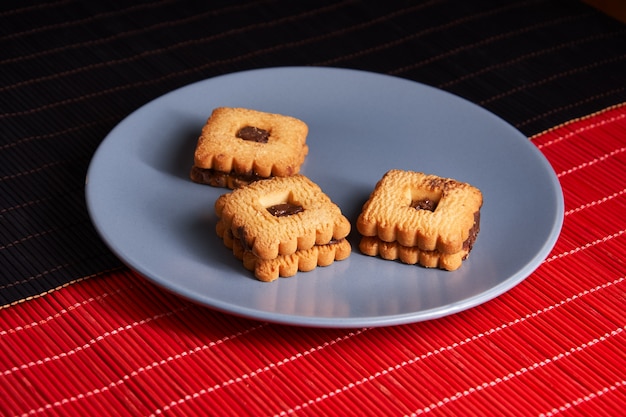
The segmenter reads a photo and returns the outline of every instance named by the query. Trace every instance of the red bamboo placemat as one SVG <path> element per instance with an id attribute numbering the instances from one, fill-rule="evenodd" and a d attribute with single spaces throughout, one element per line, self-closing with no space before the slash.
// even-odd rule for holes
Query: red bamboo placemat
<path id="1" fill-rule="evenodd" d="M 528 279 L 502 296 L 470 310 L 437 320 L 387 328 L 319 329 L 280 326 L 238 318 L 200 307 L 162 290 L 132 272 L 117 270 L 78 280 L 66 286 L 0 310 L 0 411 L 6 415 L 147 415 L 170 414 L 229 415 L 568 415 L 619 415 L 626 406 L 626 131 L 626 104 L 551 129 L 531 138 L 552 164 L 563 186 L 566 213 L 562 233 L 552 253 Z"/>

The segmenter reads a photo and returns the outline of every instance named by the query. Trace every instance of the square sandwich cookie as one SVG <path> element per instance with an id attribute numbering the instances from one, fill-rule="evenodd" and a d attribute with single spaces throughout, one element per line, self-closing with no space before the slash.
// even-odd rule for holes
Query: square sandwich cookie
<path id="1" fill-rule="evenodd" d="M 479 232 L 480 224 L 480 210 L 483 200 L 481 191 L 472 185 L 454 180 L 412 171 L 392 170 L 385 174 L 375 187 L 357 220 L 357 229 L 362 236 L 359 246 L 361 252 L 370 256 L 377 256 L 389 260 L 399 260 L 405 263 L 447 270 L 457 270 L 468 256 Z"/>
<path id="2" fill-rule="evenodd" d="M 308 126 L 302 121 L 293 117 L 242 108 L 219 107 L 214 110 L 204 126 L 196 146 L 190 177 L 194 182 L 220 187 L 234 189 L 258 180 L 273 177 L 282 177 L 297 174 L 308 153 L 306 141 Z"/>
<path id="3" fill-rule="evenodd" d="M 216 226 L 216 232 L 228 248 L 232 249 L 235 256 L 243 262 L 245 268 L 254 272 L 256 278 L 261 281 L 273 281 L 280 276 L 285 277 L 292 276 L 298 271 L 309 271 L 319 266 L 327 266 L 336 261 L 346 259 L 351 254 L 351 246 L 346 238 L 351 228 L 350 222 L 317 184 L 300 174 L 287 177 L 277 177 L 252 183 L 221 196 L 215 201 L 215 210 L 219 219 Z"/>

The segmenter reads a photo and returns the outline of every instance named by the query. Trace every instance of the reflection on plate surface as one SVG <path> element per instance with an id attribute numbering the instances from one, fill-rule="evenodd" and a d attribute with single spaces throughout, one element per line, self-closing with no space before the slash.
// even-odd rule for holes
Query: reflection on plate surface
<path id="1" fill-rule="evenodd" d="M 481 304 L 505 292 L 526 278 L 545 259 L 558 237 L 563 219 L 563 198 L 557 178 L 545 158 L 525 136 L 498 117 L 459 97 L 415 82 L 379 74 L 343 69 L 304 67 L 287 67 L 247 71 L 208 79 L 171 92 L 139 108 L 109 133 L 94 156 L 87 175 L 86 194 L 91 218 L 106 243 L 127 265 L 157 284 L 197 303 L 232 314 L 277 323 L 324 327 L 352 327 L 392 325 L 437 318 Z M 331 266 L 268 283 L 257 282 L 215 235 L 214 200 L 226 190 L 196 184 L 188 179 L 197 137 L 212 109 L 221 106 L 243 107 L 295 116 L 309 125 L 308 143 L 310 151 L 301 171 L 319 185 L 352 221 L 352 256 Z M 460 269 L 449 273 L 360 255 L 355 222 L 363 203 L 384 173 L 392 168 L 420 171 L 471 183 L 481 189 L 485 200 L 481 212 L 481 231 L 471 254 Z"/>

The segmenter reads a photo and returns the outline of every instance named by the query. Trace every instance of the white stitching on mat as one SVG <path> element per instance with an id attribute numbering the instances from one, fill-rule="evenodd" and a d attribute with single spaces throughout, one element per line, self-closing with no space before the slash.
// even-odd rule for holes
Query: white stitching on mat
<path id="1" fill-rule="evenodd" d="M 536 146 L 540 149 L 552 145 L 561 141 L 578 135 L 583 132 L 584 132 L 616 122 L 626 118 L 626 113 L 621 113 L 607 119 L 601 120 L 597 122 L 586 125 L 561 135 L 556 138 Z M 546 134 L 544 133 L 538 134 L 540 135 Z M 537 136 L 536 134 L 531 140 Z"/>
<path id="2" fill-rule="evenodd" d="M 70 311 L 86 305 L 94 301 L 100 301 L 109 296 L 118 294 L 124 290 L 133 288 L 135 286 L 132 285 L 118 288 L 111 292 L 105 292 L 101 294 L 73 304 L 58 311 L 54 314 L 33 322 L 20 326 L 5 330 L 0 330 L 0 337 L 15 333 L 48 323 L 48 322 L 59 318 Z"/>
<path id="3" fill-rule="evenodd" d="M 519 92 L 526 91 L 532 88 L 566 77 L 582 72 L 588 71 L 590 69 L 600 67 L 604 65 L 620 61 L 626 59 L 626 55 L 618 55 L 620 56 L 615 56 L 601 60 L 594 61 L 593 63 L 577 67 L 569 70 L 554 74 L 536 81 L 523 84 L 501 93 L 495 95 L 484 100 L 478 102 L 478 104 L 484 106 L 492 102 L 514 94 Z"/>
<path id="4" fill-rule="evenodd" d="M 588 243 L 582 246 L 577 247 L 571 250 L 558 254 L 552 256 L 546 259 L 545 262 L 551 262 L 557 259 L 559 259 L 587 249 L 592 247 L 598 244 L 606 242 L 615 238 L 619 237 L 625 233 L 626 229 L 617 232 L 613 234 L 596 240 Z"/>
<path id="5" fill-rule="evenodd" d="M 19 366 L 15 366 L 2 372 L 2 376 L 7 376 L 15 372 L 35 366 L 54 361 L 71 356 L 79 352 L 90 348 L 95 344 L 103 340 L 104 338 L 112 336 L 133 328 L 174 314 L 189 308 L 192 304 L 188 304 L 179 308 L 155 315 L 117 328 L 103 333 L 91 339 L 83 344 L 67 351 L 59 353 L 53 356 L 50 356 L 23 364 Z"/>
<path id="6" fill-rule="evenodd" d="M 255 377 L 259 374 L 306 356 L 353 337 L 368 331 L 371 328 L 364 328 L 357 331 L 350 331 L 347 335 L 341 336 L 305 351 L 283 359 L 277 362 L 271 363 L 255 370 L 251 372 L 210 387 L 201 390 L 192 394 L 189 394 L 184 397 L 165 405 L 160 409 L 156 409 L 150 416 L 154 416 L 162 413 L 182 404 L 188 400 L 193 399 L 233 384 Z"/>
<path id="7" fill-rule="evenodd" d="M 579 206 L 573 209 L 565 211 L 564 215 L 567 216 L 581 211 L 594 206 L 599 205 L 622 195 L 626 194 L 626 188 L 623 189 L 608 196 L 606 196 L 598 200 L 593 201 Z"/>
<path id="8" fill-rule="evenodd" d="M 500 40 L 518 36 L 534 31 L 540 28 L 551 26 L 578 19 L 582 19 L 590 14 L 579 14 L 566 16 L 556 19 L 546 21 L 523 27 L 519 29 L 507 32 L 503 32 L 491 37 L 485 38 L 473 43 L 464 45 L 430 57 L 420 61 L 394 69 L 388 73 L 394 75 L 424 66 L 462 52 L 466 52 L 469 50 L 493 43 Z M 494 65 L 492 67 L 498 67 L 501 65 Z M 457 80 L 452 80 L 453 83 Z M 534 54 L 527 54 L 532 56 Z"/>
<path id="9" fill-rule="evenodd" d="M 535 134 L 528 138 L 533 141 L 546 134 L 555 131 L 582 121 L 591 119 L 600 115 L 614 111 L 621 108 L 621 107 L 626 106 L 626 102 L 625 102 L 612 105 L 598 111 L 576 118 L 567 121 Z M 596 125 L 600 126 L 602 124 L 595 123 L 590 126 L 594 126 Z"/>
<path id="10" fill-rule="evenodd" d="M 549 110 L 520 122 L 519 122 L 514 125 L 518 128 L 534 122 L 538 120 L 559 112 L 575 108 L 586 103 L 589 103 L 604 97 L 619 93 L 626 90 L 626 87 L 619 87 L 595 94 L 587 97 L 581 100 L 570 102 L 566 105 L 558 107 L 553 107 Z M 561 126 L 560 124 L 544 131 L 551 131 Z M 615 108 L 619 107 L 625 103 L 621 103 L 615 106 Z M 566 121 L 563 125 L 569 124 L 572 120 Z M 578 119 L 583 119 L 588 117 L 591 115 L 587 115 Z M 614 107 L 613 105 L 608 108 Z M 602 113 L 603 111 L 598 112 Z"/>
<path id="11" fill-rule="evenodd" d="M 314 65 L 325 66 L 330 66 L 346 60 L 364 56 L 393 47 L 404 44 L 409 41 L 421 38 L 421 37 L 442 31 L 470 21 L 482 18 L 487 16 L 491 16 L 510 9 L 523 7 L 532 2 L 527 1 L 521 4 L 507 5 L 479 13 L 464 16 L 437 26 L 430 26 L 415 33 L 409 34 L 397 39 L 380 44 L 364 49 L 360 49 L 355 52 L 338 56 L 322 61 L 315 62 Z M 441 1 L 431 1 L 430 3 L 426 3 L 418 5 L 418 10 L 424 6 L 430 6 Z M 393 74 L 403 68 L 399 68 L 388 73 Z"/>
<path id="12" fill-rule="evenodd" d="M 36 299 L 48 294 L 52 294 L 54 292 L 90 278 L 96 277 L 123 269 L 123 267 L 116 268 L 113 268 L 71 280 L 60 285 L 37 294 L 22 298 L 0 306 L 0 310 L 20 304 L 24 302 Z M 64 265 L 59 265 L 53 269 L 41 273 L 22 281 L 14 282 L 4 286 L 0 286 L 0 289 L 16 285 L 22 284 L 38 277 L 72 265 L 73 264 L 68 264 Z"/>
<path id="13" fill-rule="evenodd" d="M 592 392 L 587 395 L 580 397 L 573 401 L 564 404 L 547 412 L 539 414 L 539 417 L 550 417 L 562 412 L 566 411 L 571 408 L 585 402 L 592 400 L 610 392 L 614 392 L 619 388 L 626 386 L 626 380 L 621 380 L 612 385 L 605 387 L 602 389 L 595 392 Z"/>
<path id="14" fill-rule="evenodd" d="M 559 302 L 505 324 L 499 326 L 447 346 L 436 349 L 384 369 L 357 381 L 347 384 L 342 387 L 296 406 L 288 410 L 284 410 L 274 417 L 284 416 L 290 414 L 347 391 L 352 388 L 371 381 L 380 376 L 388 374 L 403 367 L 425 359 L 431 356 L 455 349 L 457 347 L 462 346 L 471 342 L 522 322 L 546 312 L 550 311 L 563 305 L 587 295 L 620 283 L 626 280 L 626 277 L 621 277 L 611 282 L 608 282 L 590 289 L 581 292 L 565 299 Z"/>
<path id="15" fill-rule="evenodd" d="M 2 12 L 0 12 L 0 17 L 13 16 L 17 14 L 30 12 L 32 11 L 45 9 L 59 6 L 71 2 L 67 0 L 58 0 L 60 1 L 46 3 L 36 4 Z"/>
<path id="16" fill-rule="evenodd" d="M 439 407 L 462 398 L 475 392 L 481 391 L 494 386 L 501 382 L 506 382 L 511 380 L 516 377 L 562 359 L 568 357 L 589 347 L 605 341 L 611 337 L 621 334 L 626 328 L 622 327 L 616 329 L 590 341 L 578 346 L 570 348 L 569 350 L 539 362 L 536 362 L 527 367 L 523 367 L 514 372 L 470 388 L 462 392 L 458 392 L 454 395 L 445 398 L 424 408 L 417 410 L 409 416 L 414 416 L 427 413 Z"/>
<path id="17" fill-rule="evenodd" d="M 205 12 L 174 20 L 163 21 L 152 25 L 122 32 L 118 32 L 105 38 L 100 38 L 62 46 L 11 58 L 0 61 L 0 65 L 7 63 L 14 63 L 32 59 L 39 58 L 49 55 L 83 47 L 93 47 L 132 36 L 166 28 L 170 30 L 175 30 L 177 26 L 200 20 L 205 18 L 218 16 L 224 13 L 240 12 L 250 7 L 254 7 L 265 2 L 265 0 L 258 0 L 255 2 L 248 3 L 241 5 L 230 5 L 220 9 L 210 10 Z M 198 39 L 199 40 L 209 40 L 220 39 L 233 34 L 245 33 L 246 31 L 258 28 L 261 24 L 254 24 L 241 28 L 235 29 L 220 33 L 216 35 Z M 48 79 L 47 76 L 29 80 L 25 82 L 10 85 L 0 88 L 0 91 L 12 88 L 16 85 L 23 85 L 26 83 L 36 82 L 43 79 Z M 274 20 L 274 21 L 262 23 L 264 28 L 285 22 L 282 20 Z M 302 16 L 300 15 L 295 15 L 294 19 Z M 62 76 L 65 72 L 57 73 Z M 324 10 L 332 10 L 325 7 Z M 79 67 L 77 69 L 87 68 L 85 67 Z M 150 7 L 157 5 L 151 4 Z M 75 20 L 70 23 L 76 22 Z"/>
<path id="18" fill-rule="evenodd" d="M 234 339 L 266 326 L 269 323 L 263 323 L 243 330 L 209 343 L 208 345 L 199 346 L 191 350 L 177 354 L 139 368 L 130 373 L 123 376 L 120 380 L 112 382 L 100 388 L 96 388 L 90 391 L 67 398 L 43 405 L 36 409 L 31 410 L 27 413 L 23 413 L 22 416 L 33 415 L 68 403 L 73 402 L 96 395 L 103 393 L 124 383 L 131 378 L 139 374 L 178 359 L 206 350 L 230 340 Z M 163 314 L 153 317 L 153 319 L 177 312 L 189 307 L 188 305 L 182 308 L 168 312 L 167 314 Z M 150 319 L 140 321 L 132 325 L 142 324 Z M 131 325 L 118 328 L 126 331 Z M 105 335 L 97 337 L 98 341 Z"/>
<path id="19" fill-rule="evenodd" d="M 128 8 L 93 14 L 86 18 L 42 26 L 41 26 L 20 32 L 11 33 L 5 36 L 0 37 L 0 41 L 14 40 L 21 37 L 28 36 L 46 31 L 61 29 L 86 23 L 95 21 L 103 17 L 111 17 L 125 14 L 139 10 L 149 8 L 154 8 L 161 4 L 171 3 L 173 0 L 162 0 L 157 3 L 150 3 L 142 5 L 133 5 Z"/>
<path id="20" fill-rule="evenodd" d="M 62 270 L 74 264 L 70 263 L 66 263 L 64 264 L 60 264 L 34 275 L 28 277 L 19 281 L 10 282 L 4 285 L 0 285 L 0 290 L 1 290 L 23 284 L 51 273 Z M 75 282 L 77 281 L 72 281 Z"/>
<path id="21" fill-rule="evenodd" d="M 436 86 L 441 89 L 445 89 L 459 83 L 486 73 L 491 71 L 508 67 L 514 64 L 522 62 L 529 59 L 539 57 L 548 54 L 553 54 L 561 49 L 570 48 L 587 42 L 601 40 L 610 37 L 622 34 L 625 30 L 621 29 L 612 32 L 596 34 L 586 37 L 575 39 L 575 40 L 554 45 L 548 48 L 536 50 L 532 52 L 522 55 L 510 60 L 496 64 L 486 66 L 478 70 L 471 73 L 464 73 L 464 75 L 441 84 Z"/>
<path id="22" fill-rule="evenodd" d="M 0 177 L 0 182 L 17 178 L 24 176 L 33 174 L 44 170 L 51 167 L 54 167 L 59 165 L 68 163 L 70 161 L 53 161 L 28 170 L 18 172 L 13 174 L 9 174 L 2 177 Z"/>
<path id="23" fill-rule="evenodd" d="M 86 128 L 91 128 L 100 125 L 106 125 L 116 123 L 124 117 L 122 113 L 112 116 L 85 123 L 72 125 L 71 127 L 39 135 L 34 135 L 17 139 L 5 144 L 0 145 L 0 151 L 15 147 L 32 141 L 45 140 L 77 132 Z"/>
<path id="24" fill-rule="evenodd" d="M 345 0 L 338 3 L 293 15 L 287 16 L 277 20 L 261 22 L 230 30 L 206 37 L 188 40 L 171 45 L 147 51 L 127 57 L 105 62 L 85 66 L 45 76 L 24 81 L 14 84 L 1 87 L 0 91 L 18 88 L 38 82 L 51 80 L 101 67 L 109 67 L 122 63 L 126 63 L 138 60 L 148 56 L 160 55 L 164 52 L 179 49 L 190 45 L 204 43 L 226 38 L 231 35 L 243 33 L 249 30 L 271 27 L 282 24 L 343 7 L 348 2 Z M 296 42 L 286 42 L 274 47 L 256 50 L 249 53 L 223 60 L 215 60 L 201 66 L 168 74 L 156 79 L 149 83 L 143 82 L 132 83 L 101 91 L 106 94 L 113 91 L 123 90 L 139 85 L 148 85 L 180 75 L 199 72 L 204 69 L 214 67 L 224 62 L 234 62 L 249 56 L 255 56 L 276 50 L 332 37 L 334 33 L 344 33 L 348 28 L 344 28 L 339 31 L 315 36 Z M 10 117 L 31 114 L 37 111 L 79 101 L 83 99 L 101 95 L 102 94 L 88 94 L 13 113 L 0 114 L 0 118 Z M 16 61 L 12 59 L 0 61 L 0 64 Z M 40 56 L 44 53 L 31 54 L 31 57 Z M 65 46 L 57 49 L 60 50 L 69 49 Z M 87 44 L 103 43 L 94 41 Z M 45 51 L 45 55 L 54 50 Z M 119 34 L 112 37 L 117 38 Z"/>
<path id="25" fill-rule="evenodd" d="M 622 147 L 614 150 L 599 157 L 592 159 L 591 161 L 585 162 L 577 166 L 571 168 L 567 170 L 561 172 L 557 174 L 557 177 L 561 177 L 576 171 L 587 167 L 603 161 L 612 157 L 618 154 L 626 151 L 626 147 Z"/>
<path id="26" fill-rule="evenodd" d="M 38 238 L 54 232 L 60 231 L 65 229 L 65 227 L 56 227 L 23 236 L 18 239 L 8 243 L 4 245 L 0 245 L 0 250 L 5 250 L 12 247 L 22 244 L 27 241 L 31 239 Z M 4 287 L 10 287 L 16 284 L 12 283 Z"/>

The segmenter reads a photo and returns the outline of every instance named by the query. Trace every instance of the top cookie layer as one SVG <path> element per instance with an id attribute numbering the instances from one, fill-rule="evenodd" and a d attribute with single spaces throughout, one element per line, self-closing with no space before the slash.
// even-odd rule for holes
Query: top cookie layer
<path id="1" fill-rule="evenodd" d="M 469 184 L 446 178 L 411 171 L 391 170 L 378 182 L 357 220 L 357 229 L 363 236 L 376 236 L 386 242 L 397 242 L 404 246 L 415 247 L 427 251 L 438 251 L 444 254 L 457 253 L 463 249 L 463 244 L 468 238 L 475 220 L 475 213 L 479 212 L 482 205 L 482 194 L 479 189 Z"/>
<path id="2" fill-rule="evenodd" d="M 253 173 L 262 177 L 294 175 L 298 172 L 308 152 L 306 141 L 308 127 L 304 122 L 293 117 L 241 108 L 220 107 L 215 109 L 203 128 L 198 141 L 194 157 L 194 165 L 199 168 L 243 174 Z"/>
<path id="3" fill-rule="evenodd" d="M 215 208 L 221 223 L 219 227 L 231 231 L 234 237 L 240 240 L 244 246 L 261 259 L 273 259 L 280 255 L 290 255 L 296 251 L 309 249 L 316 245 L 328 244 L 332 240 L 344 239 L 350 231 L 350 223 L 340 210 L 318 186 L 305 176 L 298 174 L 290 177 L 278 177 L 256 182 L 223 195 L 216 200 Z"/>

